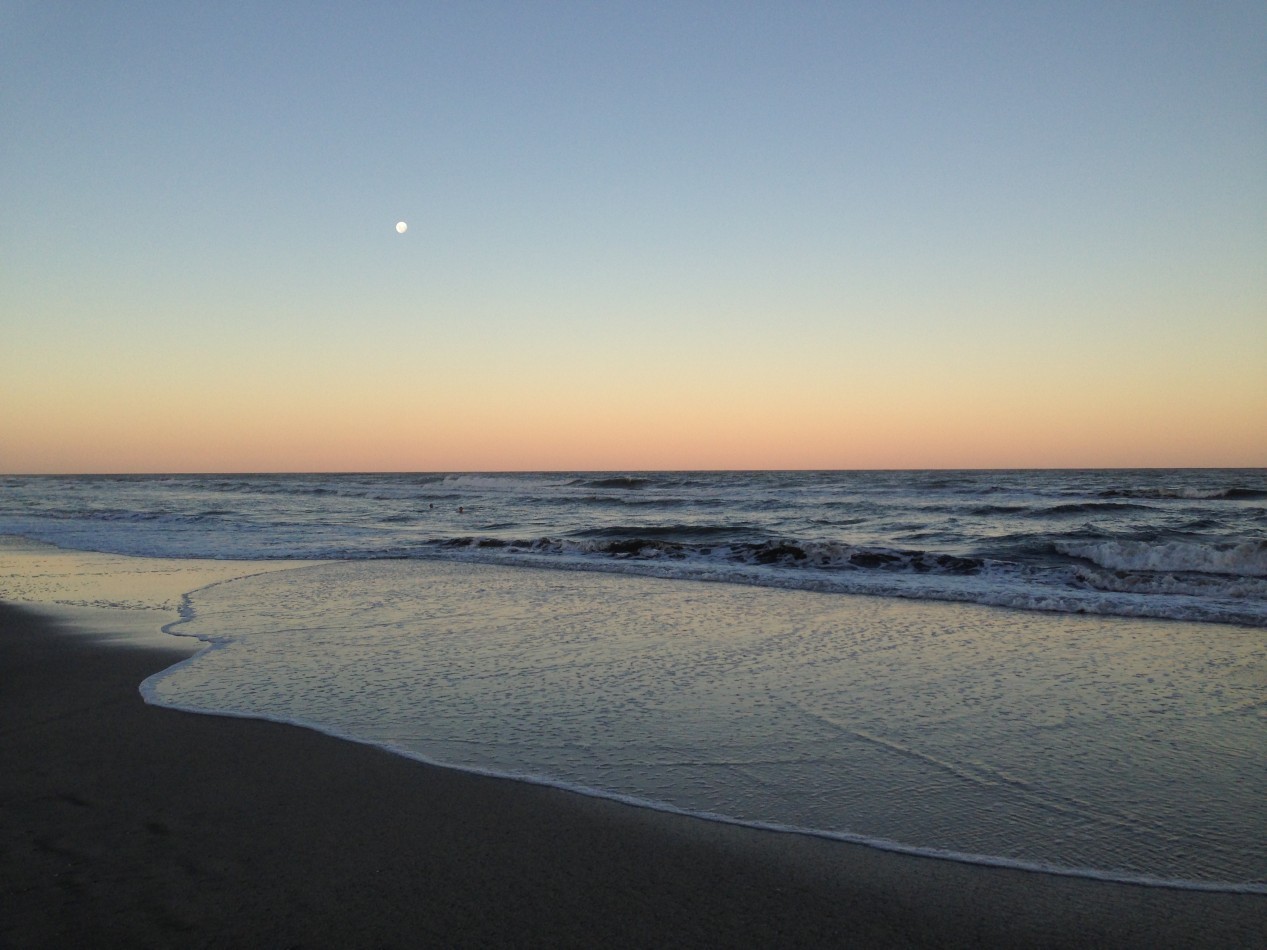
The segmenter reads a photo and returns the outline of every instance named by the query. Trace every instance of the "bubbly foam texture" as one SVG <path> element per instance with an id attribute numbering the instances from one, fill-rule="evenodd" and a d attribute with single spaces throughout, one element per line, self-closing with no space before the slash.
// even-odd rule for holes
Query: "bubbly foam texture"
<path id="1" fill-rule="evenodd" d="M 1057 551 L 1071 556 L 1085 558 L 1100 566 L 1113 570 L 1211 573 L 1250 577 L 1267 577 L 1267 541 L 1256 540 L 1235 544 L 1214 545 L 1181 541 L 1156 542 L 1134 541 L 1056 542 Z"/>
<path id="2" fill-rule="evenodd" d="M 1141 572 L 1130 575 L 1063 566 L 1027 565 L 919 551 L 831 544 L 691 545 L 640 538 L 611 542 L 543 538 L 535 541 L 507 541 L 485 538 L 458 538 L 445 541 L 444 557 L 508 566 L 522 564 L 544 567 L 739 584 L 782 589 L 974 603 L 1052 612 L 1232 623 L 1267 627 L 1267 604 L 1262 583 L 1255 579 L 1205 576 L 1197 580 Z"/>
<path id="3" fill-rule="evenodd" d="M 146 698 L 164 705 L 305 724 L 443 764 L 537 781 L 695 814 L 974 860 L 1113 878 L 1267 892 L 1267 823 L 1259 799 L 1267 774 L 1261 683 L 1267 674 L 1267 644 L 1242 628 L 1016 613 L 989 609 L 583 573 L 413 561 L 328 564 L 221 584 L 195 594 L 177 631 L 214 641 L 215 648 L 146 682 Z"/>

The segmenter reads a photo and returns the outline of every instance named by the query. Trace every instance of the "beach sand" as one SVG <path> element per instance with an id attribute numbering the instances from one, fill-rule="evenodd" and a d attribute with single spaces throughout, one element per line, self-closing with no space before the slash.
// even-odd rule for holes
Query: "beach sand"
<path id="1" fill-rule="evenodd" d="M 474 946 L 1267 947 L 1267 897 L 1138 887 L 915 857 L 811 837 L 760 831 L 643 809 L 554 789 L 436 768 L 289 725 L 188 714 L 144 705 L 137 688 L 142 678 L 190 654 L 196 643 L 153 639 L 153 613 L 1 605 L 0 618 L 0 946 L 305 947 Z M 119 645 L 130 622 L 138 639 Z"/>

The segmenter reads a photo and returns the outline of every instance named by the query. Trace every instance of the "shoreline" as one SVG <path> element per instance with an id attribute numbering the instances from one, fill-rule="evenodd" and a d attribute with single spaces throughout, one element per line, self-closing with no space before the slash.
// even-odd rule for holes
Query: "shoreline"
<path id="1" fill-rule="evenodd" d="M 852 843 L 727 824 L 528 783 L 438 767 L 292 725 L 181 712 L 145 704 L 138 684 L 202 644 L 119 646 L 116 636 L 42 612 L 39 605 L 0 603 L 0 701 L 3 821 L 0 869 L 5 910 L 0 943 L 17 947 L 125 941 L 147 946 L 267 944 L 329 946 L 441 943 L 449 945 L 725 945 L 1267 947 L 1267 896 L 1145 887 L 903 854 Z"/>
<path id="2" fill-rule="evenodd" d="M 917 858 L 1124 886 L 1221 894 L 1267 896 L 1267 884 L 1255 881 L 1247 882 L 1193 879 L 1171 879 L 1115 870 L 1059 866 L 1018 858 L 961 852 L 916 845 L 862 835 L 731 817 L 722 813 L 694 811 L 669 803 L 561 781 L 544 775 L 518 773 L 437 760 L 407 748 L 344 733 L 318 722 L 275 718 L 266 714 L 230 711 L 214 711 L 191 706 L 169 705 L 147 697 L 145 685 L 170 669 L 192 661 L 214 645 L 199 640 L 199 646 L 172 666 L 156 672 L 141 683 L 141 695 L 148 706 L 195 715 L 263 722 L 314 732 L 337 741 L 366 746 L 426 767 L 462 773 L 476 777 L 552 789 L 585 798 L 597 799 L 686 819 L 740 828 L 755 832 L 808 838 Z"/>

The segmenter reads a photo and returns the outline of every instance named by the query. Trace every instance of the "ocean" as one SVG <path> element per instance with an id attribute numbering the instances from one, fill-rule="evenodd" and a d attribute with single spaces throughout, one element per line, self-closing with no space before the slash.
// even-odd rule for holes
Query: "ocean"
<path id="1" fill-rule="evenodd" d="M 1262 470 L 1101 471 L 656 473 L 15 477 L 0 479 L 0 530 L 78 549 L 157 557 L 351 559 L 425 558 L 622 573 L 795 589 L 956 601 L 1052 611 L 1267 625 L 1267 474 Z"/>
<path id="2" fill-rule="evenodd" d="M 173 707 L 294 722 L 434 762 L 732 821 L 944 856 L 1109 878 L 1267 892 L 1267 470 L 418 474 L 0 477 L 0 531 L 68 548 L 156 558 L 297 559 L 319 563 L 224 582 L 190 593 L 169 632 L 203 638 L 212 648 L 145 682 L 146 699 Z"/>

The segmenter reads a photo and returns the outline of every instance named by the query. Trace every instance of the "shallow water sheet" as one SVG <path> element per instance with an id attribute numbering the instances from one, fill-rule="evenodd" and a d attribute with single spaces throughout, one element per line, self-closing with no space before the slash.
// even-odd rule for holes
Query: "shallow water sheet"
<path id="1" fill-rule="evenodd" d="M 1267 825 L 1260 790 L 1267 785 L 1267 644 L 1261 630 L 1235 626 L 1073 615 L 577 572 L 438 562 L 382 560 L 325 564 L 228 581 L 195 592 L 176 633 L 212 640 L 215 648 L 146 682 L 146 698 L 162 705 L 301 723 L 453 766 L 535 779 L 685 811 L 987 860 L 1117 877 L 1267 890 Z"/>

